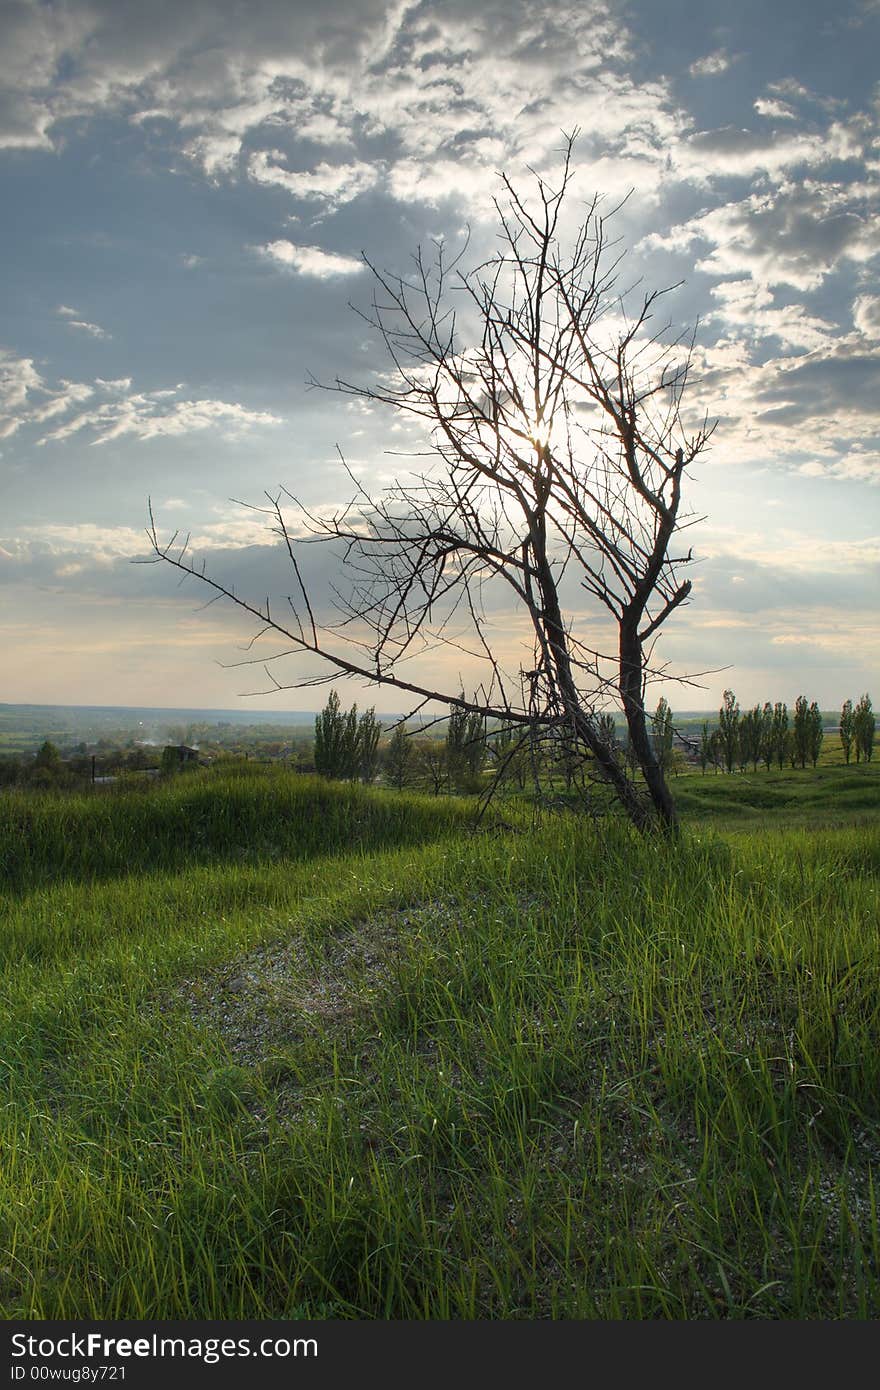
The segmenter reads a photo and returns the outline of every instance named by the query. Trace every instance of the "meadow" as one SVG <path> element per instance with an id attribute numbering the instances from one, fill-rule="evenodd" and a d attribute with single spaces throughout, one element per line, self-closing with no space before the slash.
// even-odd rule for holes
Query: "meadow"
<path id="1" fill-rule="evenodd" d="M 685 823 L 677 844 L 638 837 L 624 825 L 540 811 L 512 798 L 496 804 L 475 832 L 471 802 L 324 783 L 274 767 L 205 770 L 156 783 L 64 793 L 7 790 L 0 798 L 3 1107 L 0 1116 L 0 1310 L 6 1319 L 412 1318 L 865 1318 L 880 1315 L 880 902 L 880 767 L 874 765 L 728 777 L 687 773 L 673 782 Z"/>

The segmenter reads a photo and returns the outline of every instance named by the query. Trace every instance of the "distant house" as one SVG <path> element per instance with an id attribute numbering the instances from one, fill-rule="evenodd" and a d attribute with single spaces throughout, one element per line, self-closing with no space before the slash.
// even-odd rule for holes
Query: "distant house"
<path id="1" fill-rule="evenodd" d="M 179 767 L 197 765 L 200 761 L 199 750 L 185 745 L 167 745 L 164 750 L 162 760 L 162 765 L 167 768 L 169 764 L 173 765 L 175 761 Z"/>

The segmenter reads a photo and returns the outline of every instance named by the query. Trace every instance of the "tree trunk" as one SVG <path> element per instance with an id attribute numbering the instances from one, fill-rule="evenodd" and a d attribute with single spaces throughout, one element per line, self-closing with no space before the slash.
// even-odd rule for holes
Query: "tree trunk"
<path id="1" fill-rule="evenodd" d="M 619 651 L 620 655 L 619 688 L 631 744 L 644 778 L 652 806 L 661 826 L 674 831 L 678 825 L 677 811 L 658 760 L 647 728 L 643 692 L 643 652 L 637 629 L 637 623 L 630 615 L 621 619 Z"/>

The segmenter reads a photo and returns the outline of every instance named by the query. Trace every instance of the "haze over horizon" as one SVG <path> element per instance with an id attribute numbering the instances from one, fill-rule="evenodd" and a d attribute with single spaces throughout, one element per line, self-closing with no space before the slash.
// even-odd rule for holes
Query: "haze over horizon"
<path id="1" fill-rule="evenodd" d="M 188 532 L 213 571 L 257 598 L 291 589 L 285 557 L 260 516 L 237 505 L 284 484 L 315 508 L 338 506 L 350 492 L 336 445 L 365 487 L 381 486 L 404 468 L 409 434 L 394 418 L 306 386 L 307 377 L 365 380 L 388 364 L 349 304 L 368 305 L 371 282 L 360 255 L 403 274 L 416 247 L 437 238 L 457 247 L 469 225 L 473 260 L 492 248 L 498 170 L 523 184 L 528 166 L 552 175 L 564 132 L 577 127 L 577 192 L 616 203 L 632 190 L 616 220 L 628 278 L 656 288 L 685 281 L 665 305 L 676 326 L 697 324 L 697 395 L 719 427 L 688 488 L 687 506 L 705 519 L 687 535 L 699 558 L 692 603 L 672 616 L 659 651 L 673 672 L 714 671 L 694 686 L 656 685 L 676 709 L 716 709 L 727 685 L 744 705 L 806 694 L 827 710 L 878 686 L 880 562 L 880 220 L 879 0 L 847 0 L 833 9 L 805 0 L 649 4 L 648 0 L 489 0 L 326 0 L 319 8 L 288 0 L 194 0 L 186 5 L 112 0 L 0 3 L 0 160 L 6 216 L 0 226 L 5 315 L 0 333 L 0 572 L 6 595 L 0 618 L 6 663 L 2 702 L 205 709 L 300 710 L 325 694 L 300 690 L 239 702 L 261 677 L 228 669 L 253 629 L 191 587 L 179 590 L 168 567 L 130 564 L 143 553 L 149 495 L 162 533 Z M 391 712 L 405 707 L 390 691 L 338 684 L 343 700 Z M 334 576 L 316 566 L 319 593 Z"/>

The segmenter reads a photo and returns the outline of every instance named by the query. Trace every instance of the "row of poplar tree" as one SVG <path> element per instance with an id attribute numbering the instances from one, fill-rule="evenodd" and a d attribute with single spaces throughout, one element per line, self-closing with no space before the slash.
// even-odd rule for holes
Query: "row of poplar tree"
<path id="1" fill-rule="evenodd" d="M 315 721 L 314 762 L 316 773 L 329 778 L 372 783 L 381 770 L 388 784 L 401 788 L 408 783 L 417 769 L 438 793 L 448 786 L 467 791 L 477 785 L 486 760 L 487 747 L 485 719 L 478 714 L 454 708 L 448 717 L 445 740 L 414 740 L 405 723 L 395 725 L 386 744 L 380 745 L 382 730 L 373 707 L 359 715 L 356 704 L 345 712 L 334 689 Z"/>
<path id="2" fill-rule="evenodd" d="M 314 769 L 324 777 L 373 783 L 381 768 L 385 782 L 400 789 L 418 776 L 434 789 L 477 790 L 491 748 L 495 761 L 505 762 L 512 756 L 513 735 L 506 729 L 488 736 L 484 717 L 454 708 L 447 719 L 445 739 L 415 738 L 404 722 L 394 726 L 388 740 L 381 744 L 382 728 L 372 708 L 359 715 L 357 705 L 344 711 L 334 690 L 315 722 Z M 822 714 L 817 703 L 799 695 L 791 712 L 785 702 L 765 703 L 742 711 L 733 690 L 726 690 L 715 727 L 704 721 L 695 751 L 703 772 L 710 766 L 731 773 L 736 769 L 817 765 L 825 736 Z M 870 697 L 866 692 L 855 705 L 848 699 L 840 712 L 839 735 L 846 763 L 872 760 L 875 731 L 875 718 Z M 674 715 L 666 699 L 661 699 L 652 718 L 653 740 L 658 759 L 668 772 L 676 767 Z M 613 716 L 603 715 L 603 731 L 610 744 L 616 742 Z"/>
<path id="3" fill-rule="evenodd" d="M 761 763 L 769 770 L 775 765 L 781 770 L 787 763 L 793 768 L 817 765 L 824 738 L 823 718 L 816 701 L 808 702 L 805 695 L 798 696 L 792 713 L 784 702 L 767 703 L 742 711 L 733 691 L 726 689 L 715 729 L 707 721 L 702 724 L 698 755 L 704 773 L 710 764 L 730 772 L 737 768 L 744 770 L 751 764 L 755 771 Z M 845 702 L 840 714 L 839 735 L 846 764 L 854 757 L 856 762 L 871 762 L 875 733 L 875 719 L 870 697 L 866 692 L 854 706 L 850 699 Z M 664 718 L 657 718 L 663 713 L 659 706 L 655 721 L 655 742 L 659 751 L 672 748 L 672 718 L 667 705 Z"/>

